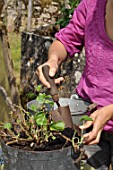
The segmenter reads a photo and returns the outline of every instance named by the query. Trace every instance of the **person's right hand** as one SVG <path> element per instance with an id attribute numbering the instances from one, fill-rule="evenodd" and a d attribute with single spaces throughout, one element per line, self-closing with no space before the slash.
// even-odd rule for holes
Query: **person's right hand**
<path id="1" fill-rule="evenodd" d="M 37 68 L 37 72 L 36 73 L 39 78 L 40 81 L 48 88 L 50 88 L 50 86 L 49 82 L 47 82 L 44 76 L 42 71 L 42 67 L 45 65 L 49 65 L 50 69 L 49 71 L 49 75 L 50 77 L 54 77 L 58 69 L 58 65 L 56 61 L 54 60 L 48 60 L 47 62 L 41 65 Z M 59 83 L 65 79 L 62 77 L 58 77 L 60 78 L 55 79 L 55 83 L 57 84 L 61 84 Z"/>

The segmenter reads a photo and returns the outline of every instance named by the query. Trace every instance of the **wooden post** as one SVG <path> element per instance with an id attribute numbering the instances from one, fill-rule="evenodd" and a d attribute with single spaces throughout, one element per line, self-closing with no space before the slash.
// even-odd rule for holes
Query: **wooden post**
<path id="1" fill-rule="evenodd" d="M 20 0 L 18 0 L 18 10 L 17 8 L 18 12 L 18 21 L 17 26 L 19 30 L 21 25 L 21 21 L 22 9 L 22 4 Z"/>
<path id="2" fill-rule="evenodd" d="M 28 9 L 28 16 L 27 29 L 29 31 L 31 31 L 32 19 L 32 12 L 33 0 L 29 0 Z"/>
<path id="3" fill-rule="evenodd" d="M 0 36 L 1 47 L 3 51 L 3 53 L 5 64 L 5 68 L 8 81 L 11 93 L 11 96 L 12 102 L 18 105 L 19 105 L 20 101 L 20 99 L 17 86 L 16 81 L 16 79 L 13 68 L 13 62 L 11 56 L 9 44 L 8 40 L 7 31 L 5 25 L 1 25 Z"/>

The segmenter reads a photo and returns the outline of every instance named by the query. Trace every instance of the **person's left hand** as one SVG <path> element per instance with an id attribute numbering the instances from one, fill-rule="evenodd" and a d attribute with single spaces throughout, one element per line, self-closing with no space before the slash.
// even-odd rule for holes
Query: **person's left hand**
<path id="1" fill-rule="evenodd" d="M 106 106 L 105 106 L 97 110 L 90 115 L 90 117 L 94 120 L 92 121 L 87 121 L 84 125 L 80 126 L 80 130 L 81 129 L 83 130 L 88 128 L 92 125 L 93 125 L 93 129 L 88 133 L 84 134 L 83 139 L 84 137 L 83 143 L 88 145 L 93 144 L 95 144 L 99 142 L 102 131 L 104 127 L 109 120 L 113 118 L 113 104 L 110 105 Z"/>

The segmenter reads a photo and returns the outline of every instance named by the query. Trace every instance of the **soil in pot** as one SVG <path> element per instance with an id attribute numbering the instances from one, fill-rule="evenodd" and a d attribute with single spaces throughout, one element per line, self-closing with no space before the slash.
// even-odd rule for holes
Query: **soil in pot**
<path id="1" fill-rule="evenodd" d="M 4 138 L 3 142 L 8 144 L 10 146 L 14 148 L 30 151 L 50 151 L 64 148 L 65 146 L 65 148 L 71 146 L 71 142 L 68 141 L 68 142 L 60 135 L 56 134 L 55 137 L 57 139 L 54 139 L 50 138 L 48 142 L 43 143 L 40 145 L 38 145 L 34 142 L 36 141 L 27 140 L 26 138 L 26 134 L 23 132 L 21 132 L 21 134 L 20 138 L 24 139 L 25 140 L 21 140 L 17 142 L 16 143 L 16 139 L 15 142 L 12 142 L 12 138 L 8 137 L 10 138 Z M 73 134 L 73 130 L 70 128 L 64 128 L 66 129 L 62 131 L 62 135 L 66 137 L 68 140 L 72 138 Z M 77 137 L 79 137 L 78 135 Z"/>

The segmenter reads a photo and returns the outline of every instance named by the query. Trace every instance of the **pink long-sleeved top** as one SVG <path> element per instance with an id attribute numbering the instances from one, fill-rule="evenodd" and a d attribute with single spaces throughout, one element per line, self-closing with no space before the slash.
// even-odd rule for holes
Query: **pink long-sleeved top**
<path id="1" fill-rule="evenodd" d="M 79 53 L 83 47 L 84 45 L 85 51 L 86 63 L 83 74 L 77 87 L 76 90 L 79 95 L 85 99 L 88 99 L 94 102 L 98 103 L 99 107 L 105 106 L 113 103 L 113 42 L 107 34 L 105 26 L 105 20 L 106 6 L 107 0 L 82 0 L 81 2 L 75 10 L 72 18 L 69 23 L 67 27 L 62 29 L 55 35 L 57 39 L 61 41 L 65 47 L 70 57 L 73 57 L 75 53 Z M 105 127 L 104 130 L 113 132 L 113 120 L 110 120 Z"/>

